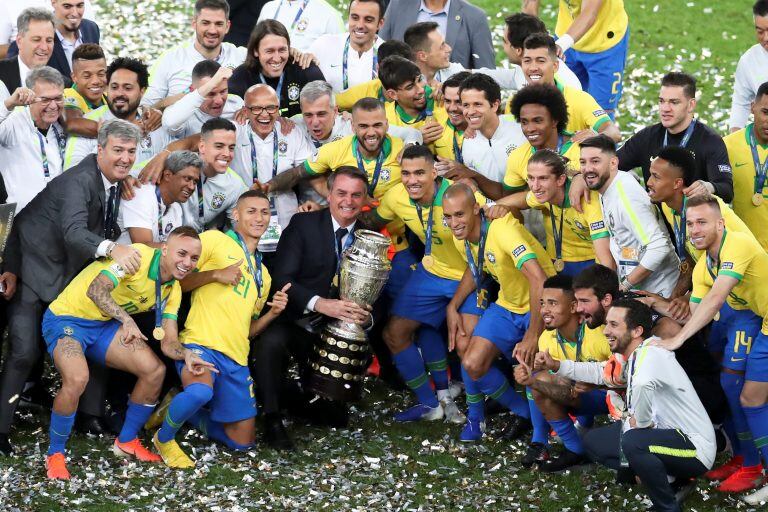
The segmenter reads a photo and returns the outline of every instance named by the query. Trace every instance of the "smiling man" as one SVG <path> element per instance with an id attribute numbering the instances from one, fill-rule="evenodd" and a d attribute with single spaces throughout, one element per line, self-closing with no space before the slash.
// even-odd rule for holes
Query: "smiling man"
<path id="1" fill-rule="evenodd" d="M 757 0 L 754 4 L 752 10 L 757 43 L 744 53 L 739 59 L 735 74 L 729 124 L 730 131 L 735 132 L 746 126 L 748 122 L 750 111 L 750 104 L 754 101 L 759 86 L 768 80 L 768 0 Z"/>
<path id="2" fill-rule="evenodd" d="M 47 65 L 53 51 L 54 37 L 54 17 L 47 9 L 39 8 L 27 8 L 18 17 L 18 33 L 16 37 L 16 42 L 18 46 L 18 55 L 0 61 L 0 79 L 10 92 L 22 85 L 31 69 Z"/>

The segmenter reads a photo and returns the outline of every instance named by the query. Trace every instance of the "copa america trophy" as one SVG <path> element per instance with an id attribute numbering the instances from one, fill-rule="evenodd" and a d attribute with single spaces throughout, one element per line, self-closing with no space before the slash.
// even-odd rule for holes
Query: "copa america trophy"
<path id="1" fill-rule="evenodd" d="M 307 387 L 313 392 L 326 398 L 345 402 L 359 400 L 362 393 L 362 383 L 369 360 L 369 348 L 365 331 L 359 325 L 338 320 L 334 320 L 326 325 L 320 336 L 321 342 L 316 346 Z M 351 301 L 363 306 L 370 306 L 377 300 L 387 280 L 391 266 L 387 253 L 390 242 L 389 238 L 379 233 L 361 229 L 354 232 L 354 241 L 343 255 L 340 271 L 339 293 L 341 299 Z"/>

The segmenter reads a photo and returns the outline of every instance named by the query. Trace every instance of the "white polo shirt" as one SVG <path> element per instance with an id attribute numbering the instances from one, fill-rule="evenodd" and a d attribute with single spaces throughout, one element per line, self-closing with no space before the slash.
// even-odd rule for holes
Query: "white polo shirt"
<path id="1" fill-rule="evenodd" d="M 182 209 L 180 203 L 173 203 L 168 206 L 164 205 L 162 198 L 157 195 L 158 187 L 153 184 L 144 184 L 139 188 L 135 188 L 135 195 L 133 199 L 121 201 L 118 216 L 118 223 L 121 229 L 121 235 L 116 242 L 127 245 L 132 243 L 129 233 L 127 228 L 142 228 L 151 230 L 153 242 L 164 242 L 173 229 L 183 225 Z"/>
<path id="2" fill-rule="evenodd" d="M 238 199 L 248 188 L 239 176 L 229 167 L 224 173 L 208 178 L 201 172 L 201 180 L 193 193 L 187 201 L 181 205 L 183 220 L 183 225 L 192 227 L 199 233 L 207 229 L 217 229 L 231 223 L 231 215 Z M 202 189 L 203 199 L 202 203 L 203 209 L 201 218 L 199 195 L 200 188 Z"/>
<path id="3" fill-rule="evenodd" d="M 199 109 L 206 99 L 196 91 L 192 91 L 164 110 L 162 117 L 162 125 L 174 139 L 181 139 L 200 132 L 203 124 L 214 117 Z M 234 119 L 235 114 L 243 107 L 244 103 L 240 97 L 229 94 L 220 117 L 230 120 Z"/>
<path id="4" fill-rule="evenodd" d="M 526 140 L 519 125 L 511 115 L 501 115 L 499 125 L 490 139 L 487 138 L 478 130 L 473 138 L 464 138 L 462 145 L 462 154 L 465 165 L 491 180 L 501 183 L 505 175 L 507 159 L 511 151 L 523 144 Z"/>
<path id="5" fill-rule="evenodd" d="M 345 32 L 345 26 L 340 13 L 332 6 L 324 0 L 272 0 L 263 5 L 257 22 L 267 19 L 276 19 L 284 25 L 289 33 L 292 47 L 304 52 L 308 51 L 311 44 L 320 37 L 326 34 L 337 34 Z"/>
<path id="6" fill-rule="evenodd" d="M 20 107 L 9 113 L 3 102 L 0 102 L 0 169 L 8 195 L 8 203 L 17 203 L 16 212 L 20 211 L 54 178 L 62 173 L 62 154 L 66 135 L 63 128 L 56 122 L 49 128 L 46 135 L 42 134 L 34 124 L 29 107 Z M 48 165 L 48 176 L 44 175 L 43 154 L 40 142 L 41 138 Z"/>
<path id="7" fill-rule="evenodd" d="M 320 68 L 326 80 L 333 88 L 334 92 L 338 93 L 350 87 L 372 80 L 378 76 L 378 62 L 376 58 L 376 53 L 379 45 L 385 41 L 377 37 L 372 47 L 367 51 L 360 54 L 350 46 L 346 47 L 349 36 L 349 32 L 339 34 L 327 34 L 320 37 L 312 43 L 308 50 L 318 59 Z M 345 47 L 347 51 L 347 86 L 344 86 L 344 63 Z"/>
<path id="8" fill-rule="evenodd" d="M 141 101 L 142 105 L 153 105 L 164 98 L 189 91 L 192 80 L 192 70 L 197 63 L 207 59 L 194 48 L 195 35 L 190 40 L 164 52 L 150 69 L 149 85 Z M 235 68 L 243 63 L 247 54 L 246 48 L 236 46 L 230 43 L 226 42 L 221 45 L 220 55 L 214 60 L 223 66 Z"/>
<path id="9" fill-rule="evenodd" d="M 277 133 L 277 158 L 276 175 L 299 165 L 314 155 L 314 148 L 300 129 L 294 129 L 287 135 L 282 135 L 279 121 L 275 123 L 274 130 L 264 140 L 252 131 L 248 122 L 245 126 L 237 125 L 237 145 L 234 159 L 231 164 L 233 169 L 242 178 L 245 183 L 252 184 L 254 180 L 252 166 L 252 148 L 255 147 L 257 170 L 257 179 L 264 184 L 273 178 L 275 138 Z M 275 195 L 275 211 L 272 217 L 269 228 L 261 238 L 259 244 L 259 250 L 263 252 L 275 251 L 281 233 L 297 210 L 298 200 L 294 190 L 289 190 Z"/>

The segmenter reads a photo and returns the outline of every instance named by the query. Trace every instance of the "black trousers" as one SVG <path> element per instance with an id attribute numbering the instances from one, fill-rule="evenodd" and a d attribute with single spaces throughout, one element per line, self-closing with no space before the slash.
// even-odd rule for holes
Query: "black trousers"
<path id="1" fill-rule="evenodd" d="M 670 429 L 633 429 L 621 434 L 621 422 L 616 422 L 608 426 L 594 429 L 584 436 L 584 445 L 588 456 L 594 461 L 616 470 L 620 470 L 619 443 L 632 472 L 639 477 L 654 505 L 654 510 L 665 512 L 676 512 L 681 510 L 675 498 L 675 493 L 666 475 L 682 478 L 695 478 L 705 473 L 708 469 L 700 460 L 695 457 L 696 449 L 690 439 L 678 430 Z"/>
<path id="2" fill-rule="evenodd" d="M 48 305 L 29 287 L 21 283 L 9 306 L 9 333 L 8 340 L 9 344 L 7 354 L 0 377 L 0 434 L 9 434 L 18 400 L 32 369 L 44 354 L 41 332 L 42 317 Z M 89 382 L 80 400 L 78 411 L 96 416 L 102 416 L 103 412 L 106 375 L 106 366 L 89 361 Z"/>

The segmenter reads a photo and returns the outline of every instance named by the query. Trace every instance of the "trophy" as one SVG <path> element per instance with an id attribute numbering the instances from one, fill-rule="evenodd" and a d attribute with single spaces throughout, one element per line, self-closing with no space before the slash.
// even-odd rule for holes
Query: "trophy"
<path id="1" fill-rule="evenodd" d="M 326 325 L 320 336 L 321 340 L 316 346 L 307 386 L 309 390 L 326 398 L 339 401 L 354 401 L 360 399 L 362 392 L 362 383 L 369 360 L 369 348 L 365 331 L 359 325 L 338 320 L 334 320 Z M 351 301 L 363 306 L 372 305 L 379 296 L 387 280 L 391 265 L 386 255 L 391 241 L 381 233 L 361 229 L 354 232 L 354 241 L 343 255 L 340 268 L 339 291 L 341 299 Z"/>

